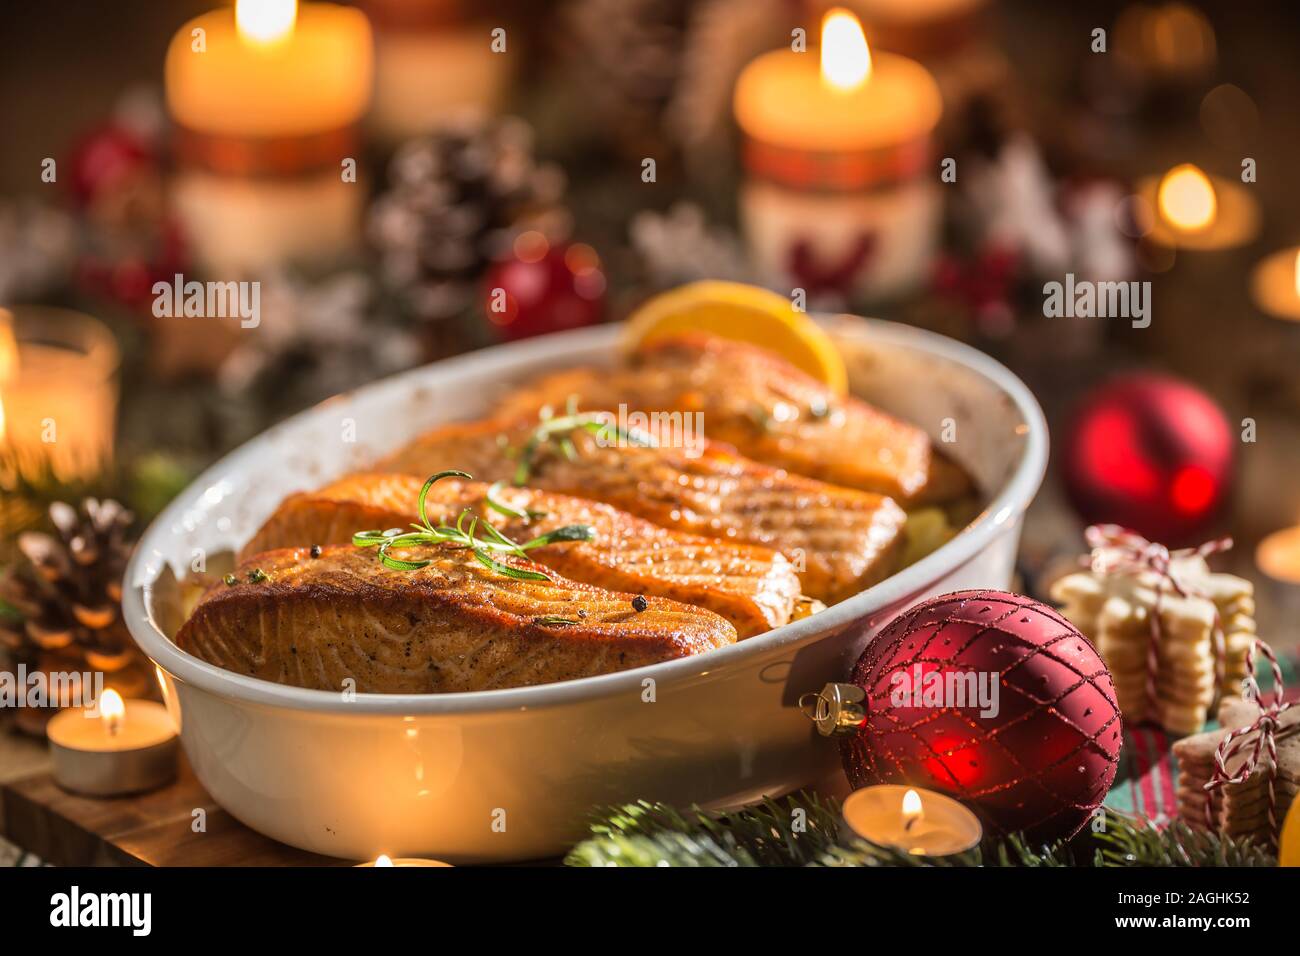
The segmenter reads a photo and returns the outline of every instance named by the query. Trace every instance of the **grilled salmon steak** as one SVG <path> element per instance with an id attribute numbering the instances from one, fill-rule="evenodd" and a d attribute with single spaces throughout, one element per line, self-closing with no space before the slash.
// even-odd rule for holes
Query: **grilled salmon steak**
<path id="1" fill-rule="evenodd" d="M 749 637 L 789 622 L 800 595 L 800 583 L 789 560 L 771 549 L 668 530 L 603 503 L 524 488 L 503 489 L 492 499 L 525 517 L 506 516 L 486 506 L 487 483 L 444 480 L 432 485 L 426 497 L 426 516 L 433 525 L 453 525 L 466 509 L 487 520 L 513 540 L 524 542 L 570 525 L 588 525 L 595 533 L 590 540 L 557 542 L 528 552 L 535 560 L 576 581 L 620 591 L 661 596 L 708 608 L 732 622 L 741 637 Z M 319 490 L 289 496 L 243 549 L 241 558 L 278 548 L 349 543 L 356 532 L 367 529 L 406 528 L 415 520 L 422 480 L 412 474 L 363 474 L 342 479 Z"/>
<path id="2" fill-rule="evenodd" d="M 346 545 L 323 548 L 315 559 L 307 547 L 264 552 L 238 568 L 235 584 L 219 584 L 206 593 L 175 639 L 181 650 L 236 673 L 311 689 L 376 693 L 444 693 L 526 686 L 588 677 L 694 655 L 735 642 L 733 625 L 710 611 L 658 597 L 643 599 L 573 582 L 551 572 L 551 580 L 519 580 L 480 564 L 469 549 L 436 545 L 407 549 L 400 554 L 431 562 L 418 570 L 397 570 L 384 565 L 372 551 Z M 514 568 L 542 572 L 540 565 L 514 557 L 499 559 Z"/>
<path id="3" fill-rule="evenodd" d="M 526 482 L 528 487 L 594 499 L 675 531 L 780 550 L 793 564 L 806 594 L 830 604 L 845 599 L 893 572 L 901 546 L 905 514 L 892 500 L 879 495 L 835 486 L 753 462 L 704 440 L 689 450 L 646 446 L 594 426 L 597 415 L 559 416 L 545 423 L 488 421 L 447 426 L 428 433 L 379 464 L 376 469 L 422 477 L 449 467 L 461 468 L 480 479 Z"/>
<path id="4" fill-rule="evenodd" d="M 684 335 L 656 340 L 634 352 L 625 366 L 616 370 L 581 368 L 553 373 L 515 390 L 498 405 L 496 416 L 507 420 L 535 415 L 540 407 L 561 408 L 575 395 L 578 409 L 616 409 L 621 405 L 642 413 L 698 414 L 708 438 L 730 444 L 748 458 L 835 484 L 887 495 L 907 507 L 950 501 L 970 492 L 969 480 L 959 468 L 935 452 L 926 433 L 853 397 L 840 397 L 811 376 L 763 348 L 715 337 Z"/>

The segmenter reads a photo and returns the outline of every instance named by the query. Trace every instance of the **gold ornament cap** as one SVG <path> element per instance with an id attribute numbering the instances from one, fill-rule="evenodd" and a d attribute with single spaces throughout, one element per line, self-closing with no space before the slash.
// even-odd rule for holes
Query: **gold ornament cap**
<path id="1" fill-rule="evenodd" d="M 799 700 L 800 710 L 814 723 L 822 736 L 847 735 L 854 733 L 866 719 L 865 690 L 854 684 L 832 682 L 826 684 L 820 692 L 804 694 Z"/>

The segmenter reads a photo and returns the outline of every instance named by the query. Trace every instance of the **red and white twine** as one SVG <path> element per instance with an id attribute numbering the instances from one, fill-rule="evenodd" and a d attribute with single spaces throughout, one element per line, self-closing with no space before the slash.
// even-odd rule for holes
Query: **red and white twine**
<path id="1" fill-rule="evenodd" d="M 1299 730 L 1300 725 L 1281 728 L 1280 716 L 1292 707 L 1293 703 L 1283 701 L 1282 672 L 1275 653 L 1264 641 L 1256 639 L 1248 650 L 1246 659 L 1247 673 L 1244 690 L 1248 698 L 1260 702 L 1260 692 L 1255 676 L 1256 653 L 1262 653 L 1269 662 L 1274 680 L 1272 700 L 1268 705 L 1260 704 L 1261 715 L 1249 726 L 1231 731 L 1221 742 L 1215 753 L 1214 768 L 1210 779 L 1204 785 L 1207 797 L 1205 810 L 1207 827 L 1217 829 L 1214 811 L 1214 792 L 1232 784 L 1240 784 L 1249 779 L 1259 766 L 1261 755 L 1266 754 L 1268 759 L 1263 768 L 1268 778 L 1268 840 L 1275 843 L 1278 832 L 1278 823 L 1276 811 L 1278 766 L 1277 753 L 1277 740 Z M 1235 775 L 1228 772 L 1228 761 L 1247 748 L 1251 753 Z M 1245 739 L 1252 734 L 1257 734 L 1252 742 Z"/>
<path id="2" fill-rule="evenodd" d="M 1153 605 L 1150 611 L 1150 636 L 1147 652 L 1146 696 L 1150 715 L 1157 714 L 1157 693 L 1162 637 L 1161 607 L 1164 594 L 1168 589 L 1181 597 L 1196 596 L 1213 602 L 1209 595 L 1177 577 L 1173 570 L 1173 562 L 1187 558 L 1204 557 L 1230 549 L 1233 544 L 1231 537 L 1216 538 L 1197 547 L 1171 551 L 1164 545 L 1149 541 L 1137 533 L 1114 524 L 1090 525 L 1085 532 L 1085 538 L 1092 552 L 1085 562 L 1095 573 L 1140 575 L 1149 571 L 1158 577 Z M 1216 690 L 1222 687 L 1226 666 L 1226 639 L 1216 604 L 1214 608 L 1211 634 Z"/>

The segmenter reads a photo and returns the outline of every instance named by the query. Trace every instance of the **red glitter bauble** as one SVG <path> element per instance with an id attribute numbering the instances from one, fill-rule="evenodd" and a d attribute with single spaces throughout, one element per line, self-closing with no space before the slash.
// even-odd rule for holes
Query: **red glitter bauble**
<path id="1" fill-rule="evenodd" d="M 1083 399 L 1063 441 L 1062 465 L 1065 484 L 1074 507 L 1086 524 L 1113 523 L 1132 529 L 1152 540 L 1177 545 L 1191 543 L 1224 504 L 1230 484 L 1235 436 L 1219 406 L 1201 391 L 1177 379 L 1141 373 L 1102 384 Z"/>
<path id="2" fill-rule="evenodd" d="M 604 318 L 606 281 L 598 256 L 591 247 L 583 244 L 551 245 L 539 232 L 524 233 L 515 243 L 512 257 L 493 265 L 487 274 L 485 314 L 502 338 L 517 339 L 592 325 Z"/>
<path id="3" fill-rule="evenodd" d="M 1077 833 L 1104 798 L 1115 777 L 1122 738 L 1121 719 L 1110 674 L 1090 642 L 1052 608 L 1023 596 L 996 590 L 966 590 L 927 600 L 904 612 L 882 631 L 857 661 L 851 681 L 866 692 L 866 718 L 854 735 L 840 742 L 845 772 L 855 787 L 881 783 L 904 783 L 948 793 L 973 809 L 994 833 L 1023 832 L 1038 841 Z"/>

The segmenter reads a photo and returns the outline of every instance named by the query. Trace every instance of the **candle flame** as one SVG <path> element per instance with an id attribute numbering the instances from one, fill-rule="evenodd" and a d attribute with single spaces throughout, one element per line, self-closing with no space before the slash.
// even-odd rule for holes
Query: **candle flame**
<path id="1" fill-rule="evenodd" d="M 903 797 L 902 804 L 902 811 L 905 818 L 909 823 L 921 817 L 923 812 L 922 802 L 919 793 L 914 789 L 908 789 Z"/>
<path id="2" fill-rule="evenodd" d="M 871 55 L 861 24 L 851 12 L 842 8 L 832 8 L 823 18 L 821 40 L 821 76 L 826 85 L 842 91 L 851 91 L 864 85 L 870 78 L 872 67 Z"/>
<path id="3" fill-rule="evenodd" d="M 102 694 L 99 701 L 100 715 L 110 735 L 116 734 L 119 730 L 125 714 L 125 705 L 123 699 L 117 691 L 111 688 L 105 690 Z"/>
<path id="4" fill-rule="evenodd" d="M 1217 202 L 1213 187 L 1207 176 L 1196 165 L 1184 164 L 1171 169 L 1162 179 L 1158 190 L 1157 203 L 1162 217 L 1174 226 L 1187 231 L 1200 231 L 1211 225 L 1215 219 L 1217 211 Z"/>
<path id="5" fill-rule="evenodd" d="M 380 854 L 375 861 L 374 866 L 377 867 L 393 867 L 394 864 L 390 857 L 385 854 Z"/>
<path id="6" fill-rule="evenodd" d="M 237 30 L 241 38 L 256 44 L 271 45 L 282 41 L 293 31 L 297 14 L 297 0 L 236 0 L 235 14 Z"/>

